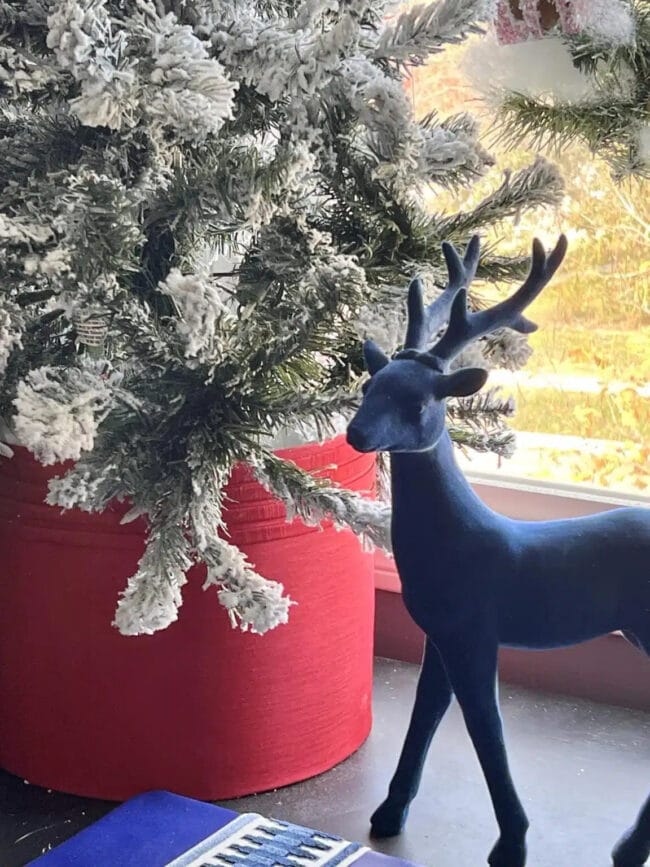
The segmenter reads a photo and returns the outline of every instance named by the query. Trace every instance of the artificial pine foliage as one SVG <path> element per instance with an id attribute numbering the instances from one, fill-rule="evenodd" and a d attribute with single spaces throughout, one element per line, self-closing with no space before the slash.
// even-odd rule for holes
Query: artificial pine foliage
<path id="1" fill-rule="evenodd" d="M 560 149 L 575 141 L 584 143 L 595 153 L 609 161 L 615 178 L 635 177 L 650 178 L 650 0 L 589 0 L 587 7 L 592 18 L 599 21 L 600 26 L 574 35 L 563 34 L 561 38 L 570 54 L 573 64 L 584 76 L 584 94 L 579 98 L 568 98 L 562 92 L 562 82 L 552 80 L 553 64 L 549 66 L 549 87 L 545 93 L 534 94 L 514 88 L 501 95 L 498 129 L 502 141 L 514 147 L 526 141 L 541 149 L 550 148 Z"/>
<path id="2" fill-rule="evenodd" d="M 441 240 L 464 244 L 470 234 L 523 209 L 556 202 L 562 186 L 554 170 L 542 161 L 507 179 L 476 210 L 453 215 L 427 213 L 419 197 L 425 185 L 458 186 L 481 176 L 491 163 L 470 116 L 415 121 L 402 79 L 406 68 L 472 31 L 493 12 L 485 0 L 443 0 L 386 19 L 387 2 L 361 0 L 4 0 L 0 4 L 0 365 L 5 442 L 24 444 L 44 465 L 72 459 L 74 469 L 52 482 L 48 502 L 57 507 L 102 510 L 115 497 L 133 505 L 126 519 L 145 515 L 149 525 L 145 554 L 119 602 L 115 624 L 125 634 L 151 633 L 176 620 L 186 571 L 197 560 L 207 565 L 206 586 L 215 586 L 235 625 L 261 633 L 287 620 L 290 603 L 280 585 L 258 576 L 239 550 L 223 539 L 223 490 L 234 463 L 247 461 L 261 482 L 285 501 L 289 512 L 315 524 L 327 516 L 376 543 L 386 543 L 388 509 L 317 481 L 273 455 L 283 430 L 298 430 L 313 438 L 326 433 L 354 407 L 361 375 L 360 338 L 401 334 L 406 281 L 423 273 L 432 297 L 444 279 Z M 458 442 L 505 451 L 511 443 L 501 424 L 511 405 L 490 396 L 451 409 Z M 486 358 L 515 363 L 527 357 L 523 338 L 506 331 L 484 347 Z M 482 275 L 494 279 L 520 277 L 526 261 L 486 255 Z"/>

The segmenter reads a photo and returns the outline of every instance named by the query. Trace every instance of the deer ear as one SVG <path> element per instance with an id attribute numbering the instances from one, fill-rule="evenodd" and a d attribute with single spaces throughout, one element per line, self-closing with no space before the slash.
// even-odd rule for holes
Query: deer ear
<path id="1" fill-rule="evenodd" d="M 463 397 L 471 395 L 479 391 L 486 383 L 488 376 L 488 372 L 479 368 L 464 368 L 449 374 L 438 377 L 436 381 L 435 394 L 438 399 L 442 399 L 448 397 Z"/>
<path id="2" fill-rule="evenodd" d="M 377 345 L 371 340 L 366 340 L 363 345 L 363 353 L 366 366 L 371 376 L 375 374 L 389 363 L 389 359 Z"/>

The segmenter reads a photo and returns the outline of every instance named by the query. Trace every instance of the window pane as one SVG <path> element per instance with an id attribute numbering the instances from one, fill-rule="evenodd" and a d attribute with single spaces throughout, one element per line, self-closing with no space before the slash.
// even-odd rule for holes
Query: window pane
<path id="1" fill-rule="evenodd" d="M 493 455 L 462 458 L 465 469 L 602 488 L 650 497 L 650 201 L 647 184 L 618 185 L 611 180 L 607 166 L 596 161 L 582 148 L 573 146 L 560 155 L 550 155 L 564 174 L 568 194 L 559 212 L 538 213 L 498 227 L 489 238 L 505 252 L 524 253 L 536 234 L 546 245 L 553 244 L 562 230 L 569 236 L 569 254 L 557 277 L 530 309 L 530 315 L 541 327 L 529 340 L 535 352 L 523 370 L 516 372 L 494 371 L 489 382 L 500 385 L 517 399 L 517 411 L 512 424 L 517 433 L 517 452 L 510 461 L 498 461 Z M 487 114 L 462 71 L 463 45 L 434 56 L 426 66 L 415 70 L 409 83 L 418 117 L 436 109 L 443 115 L 467 110 L 487 121 Z M 497 170 L 470 190 L 453 196 L 432 191 L 431 207 L 471 205 L 500 181 L 498 169 L 523 167 L 534 155 L 527 149 L 505 153 L 490 147 L 497 160 Z"/>

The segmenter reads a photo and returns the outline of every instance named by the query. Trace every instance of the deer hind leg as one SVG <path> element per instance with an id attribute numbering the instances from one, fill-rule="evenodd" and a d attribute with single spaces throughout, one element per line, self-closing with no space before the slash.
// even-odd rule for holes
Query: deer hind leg
<path id="1" fill-rule="evenodd" d="M 650 795 L 641 810 L 636 822 L 633 827 L 628 830 L 615 847 L 612 857 L 615 867 L 642 867 L 650 856 Z M 647 626 L 638 624 L 632 629 L 623 631 L 626 639 L 650 656 L 650 621 Z"/>
<path id="2" fill-rule="evenodd" d="M 650 797 L 649 795 L 639 814 L 635 823 L 623 836 L 616 846 L 612 856 L 615 867 L 642 867 L 650 857 Z M 629 641 L 650 656 L 650 618 L 646 624 L 637 624 L 630 630 L 624 630 L 623 633 Z"/>
<path id="3" fill-rule="evenodd" d="M 468 731 L 478 756 L 491 797 L 500 832 L 500 836 L 488 858 L 491 867 L 524 867 L 526 859 L 526 836 L 528 820 L 517 794 L 510 774 L 497 695 L 497 642 L 490 637 L 482 637 L 477 630 L 470 643 L 465 639 L 462 644 L 441 647 L 453 690 L 461 706 Z"/>
<path id="4" fill-rule="evenodd" d="M 376 837 L 390 837 L 400 833 L 405 823 L 410 805 L 418 790 L 427 753 L 433 736 L 451 701 L 452 693 L 448 678 L 439 653 L 431 641 L 427 639 L 417 689 L 415 702 L 409 726 L 396 771 L 391 781 L 387 798 L 374 813 L 371 819 L 372 834 Z"/>
<path id="5" fill-rule="evenodd" d="M 627 831 L 615 847 L 612 855 L 614 867 L 642 867 L 650 857 L 650 796 L 648 796 L 633 827 Z"/>

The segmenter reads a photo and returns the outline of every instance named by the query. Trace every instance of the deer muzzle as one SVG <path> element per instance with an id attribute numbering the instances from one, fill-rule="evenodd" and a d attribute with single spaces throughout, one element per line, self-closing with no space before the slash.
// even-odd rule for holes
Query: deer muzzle
<path id="1" fill-rule="evenodd" d="M 348 444 L 352 446 L 356 450 L 363 453 L 366 452 L 374 451 L 375 449 L 366 433 L 361 426 L 354 423 L 354 420 L 348 427 L 346 436 Z"/>

